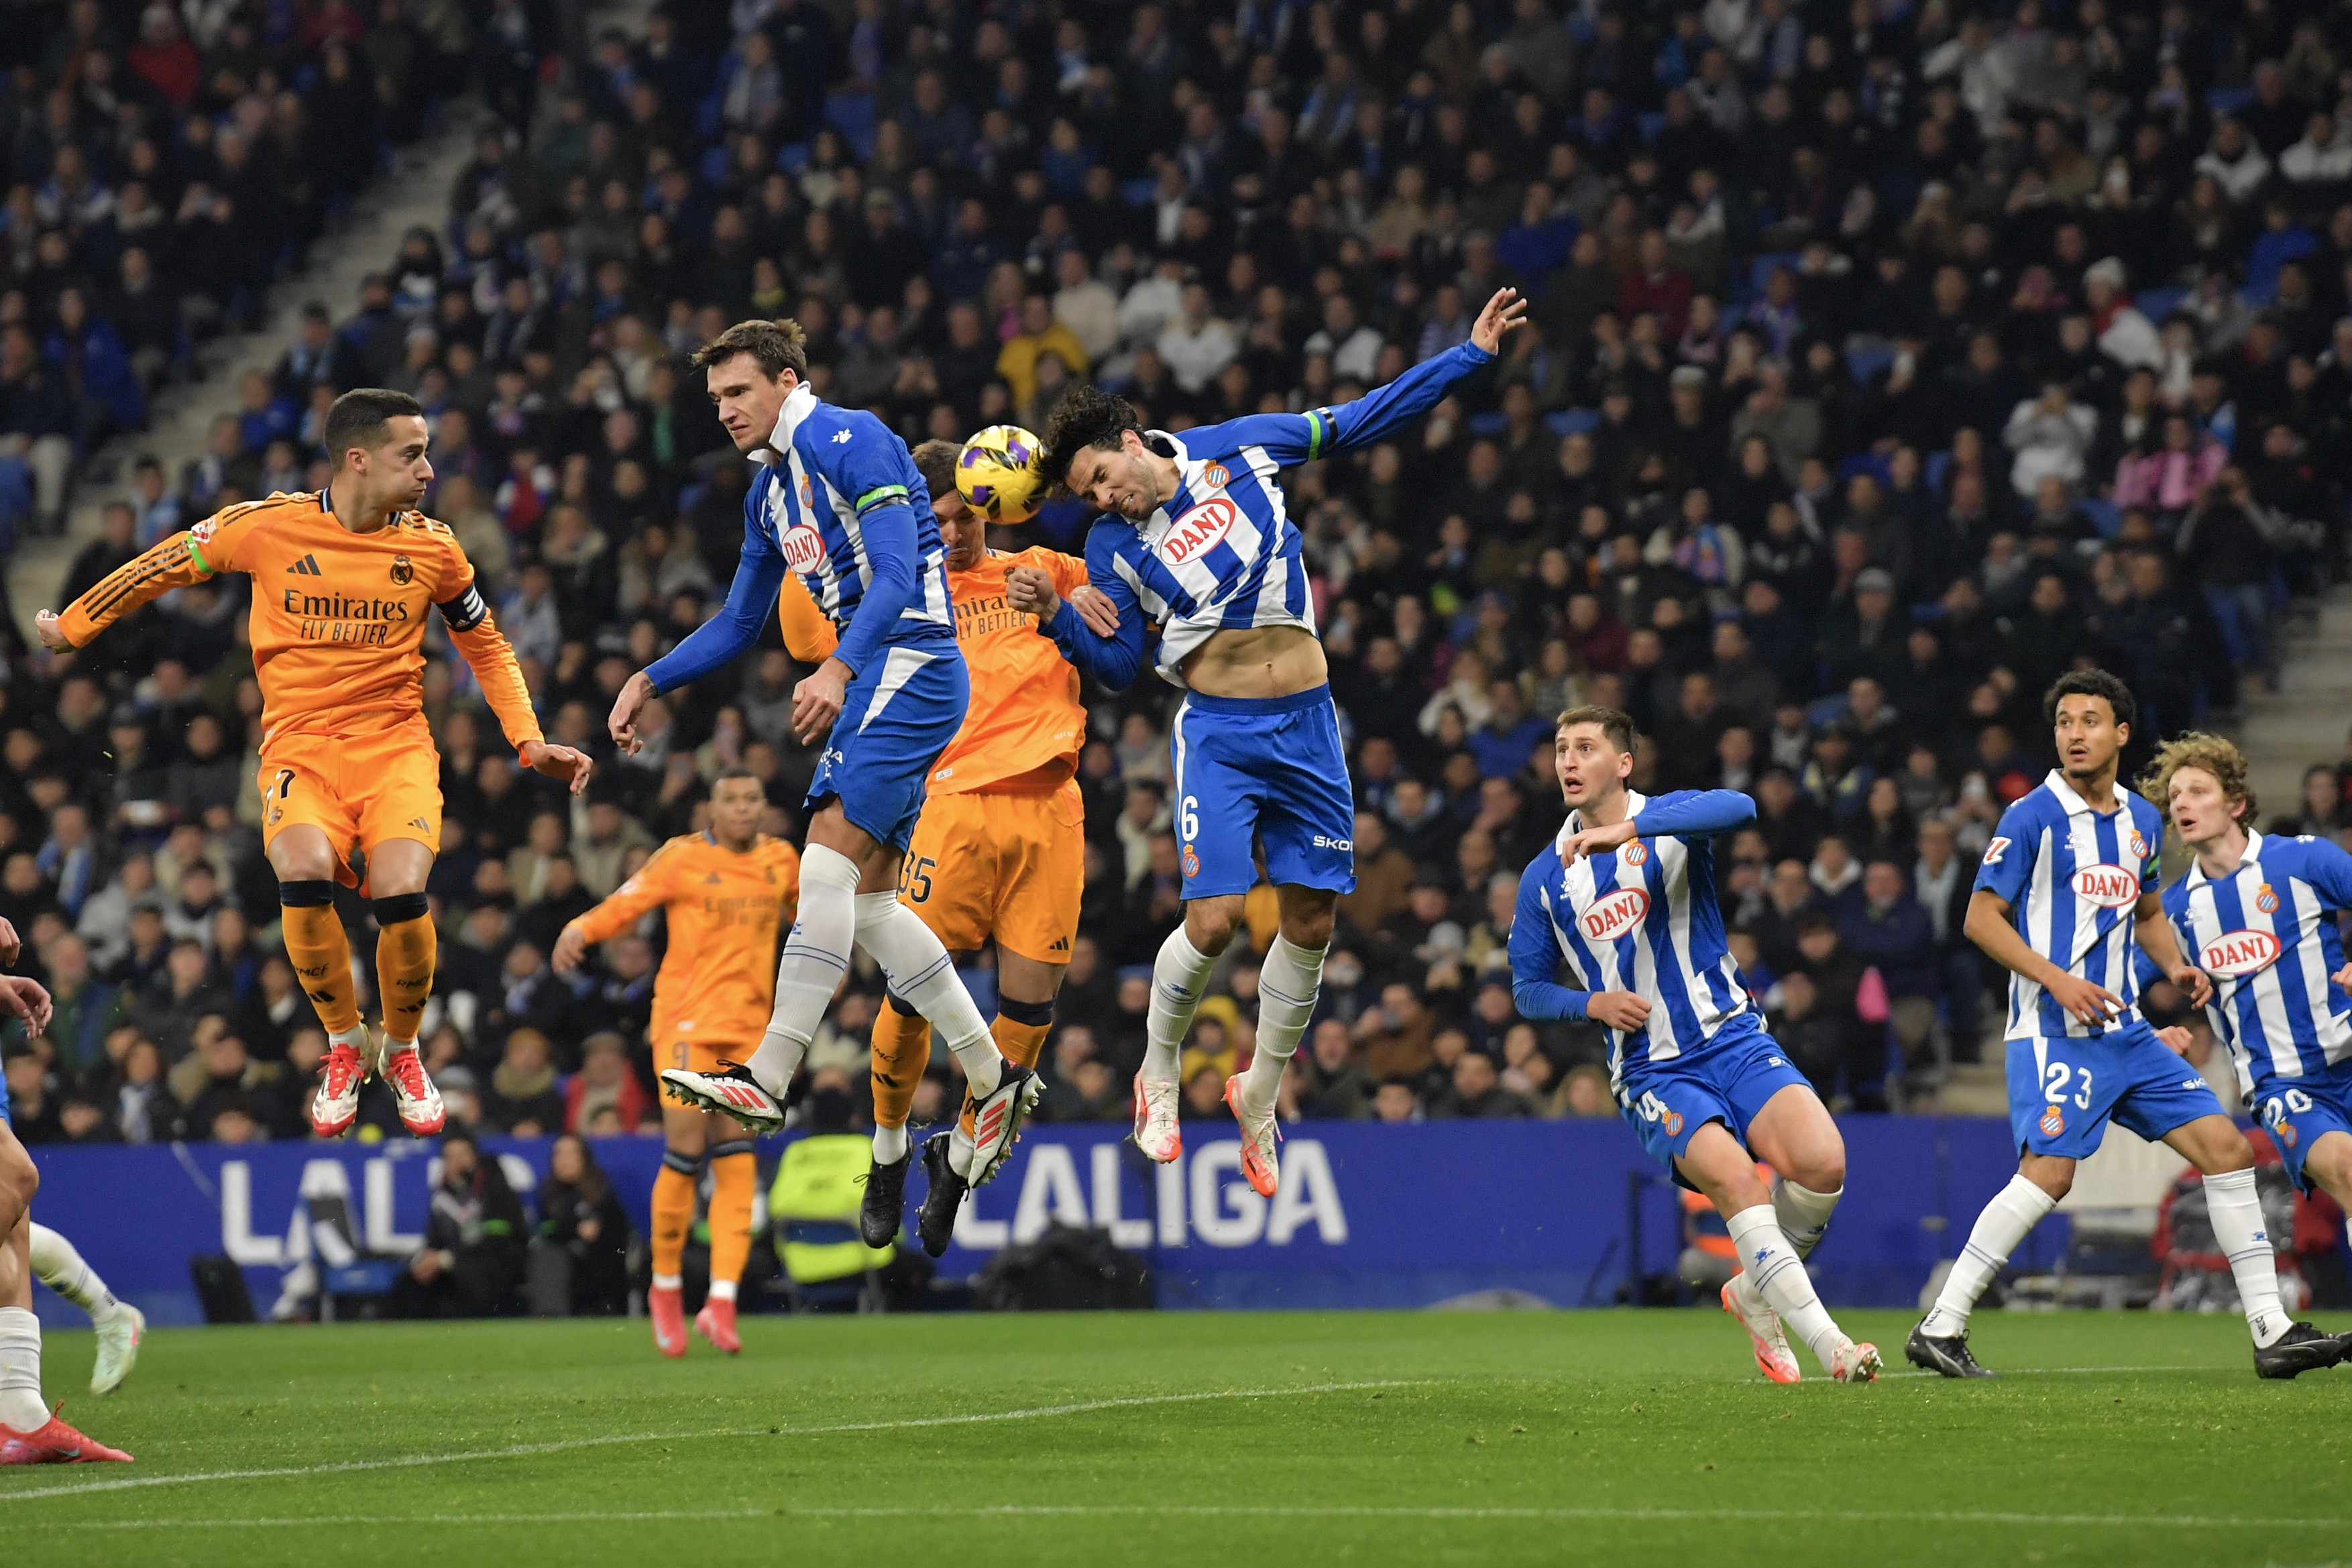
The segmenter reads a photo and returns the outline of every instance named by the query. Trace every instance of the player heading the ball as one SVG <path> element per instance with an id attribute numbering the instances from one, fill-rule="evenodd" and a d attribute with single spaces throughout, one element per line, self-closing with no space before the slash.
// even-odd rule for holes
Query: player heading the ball
<path id="1" fill-rule="evenodd" d="M 1279 902 L 1279 932 L 1262 966 L 1256 1053 L 1246 1073 L 1229 1079 L 1224 1095 L 1242 1128 L 1244 1173 L 1256 1192 L 1271 1196 L 1279 1185 L 1275 1111 L 1279 1080 L 1313 1011 L 1339 895 L 1353 889 L 1353 798 L 1296 525 L 1286 514 L 1278 471 L 1378 439 L 1424 414 L 1454 382 L 1492 362 L 1503 337 L 1524 322 L 1525 302 L 1507 288 L 1487 300 L 1466 342 L 1429 359 L 1371 395 L 1338 407 L 1247 416 L 1177 434 L 1144 428 L 1125 400 L 1086 384 L 1066 393 L 1048 428 L 1045 474 L 1100 513 L 1086 542 L 1087 577 L 1117 610 L 1118 627 L 1107 636 L 1090 627 L 1034 570 L 1010 574 L 1007 595 L 1014 607 L 1032 610 L 1073 662 L 1115 689 L 1134 683 L 1156 626 L 1158 673 L 1188 691 L 1172 724 L 1171 752 L 1185 915 L 1155 960 L 1145 1060 L 1137 1079 L 1135 1139 L 1147 1156 L 1164 1163 L 1179 1156 L 1179 1055 L 1211 968 L 1230 942 L 1257 874 L 1253 842 L 1261 843 Z"/>
<path id="2" fill-rule="evenodd" d="M 751 1063 L 714 1073 L 671 1067 L 660 1078 L 675 1096 L 762 1130 L 782 1126 L 784 1096 L 856 946 L 877 961 L 894 993 L 935 1025 L 961 1066 L 977 1105 L 971 1180 L 985 1181 L 1002 1163 L 1041 1087 L 1032 1069 L 1007 1064 L 939 940 L 896 896 L 899 864 L 922 809 L 929 773 L 962 723 L 970 693 L 940 540 L 924 481 L 904 443 L 872 413 L 826 405 L 809 385 L 804 332 L 792 321 L 744 321 L 695 353 L 723 427 L 759 470 L 745 499 L 742 557 L 723 609 L 624 687 L 608 720 L 614 742 L 634 753 L 636 717 L 648 700 L 729 664 L 754 644 L 790 572 L 838 631 L 838 647 L 793 692 L 796 738 L 822 751 L 803 805 L 812 814 L 802 862 L 799 914 L 779 960 L 772 1013 Z"/>

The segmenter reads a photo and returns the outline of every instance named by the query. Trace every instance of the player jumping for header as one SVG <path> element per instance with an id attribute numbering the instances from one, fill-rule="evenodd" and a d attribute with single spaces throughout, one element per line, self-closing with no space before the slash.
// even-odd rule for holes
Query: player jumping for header
<path id="1" fill-rule="evenodd" d="M 899 895 L 951 953 L 967 954 L 993 941 L 1001 1002 L 992 1032 L 1007 1060 L 1033 1068 L 1046 1037 L 1076 931 L 1084 883 L 1084 798 L 1074 778 L 1087 725 L 1077 675 L 1052 643 L 1036 637 L 1034 618 L 1006 606 L 1006 574 L 1027 566 L 1046 572 L 1061 592 L 1083 595 L 1086 570 L 1078 559 L 1039 545 L 1007 554 L 989 546 L 986 520 L 964 502 L 955 479 L 961 447 L 934 439 L 913 449 L 940 535 L 972 692 L 962 728 L 931 771 L 928 802 L 902 866 Z M 872 1029 L 873 1158 L 861 1206 L 861 1232 L 867 1247 L 887 1247 L 900 1233 L 905 1183 L 913 1156 L 906 1124 L 931 1049 L 929 1024 L 887 996 Z M 970 1129 L 961 1121 L 926 1141 L 921 1152 L 929 1184 L 918 1217 L 918 1236 L 931 1257 L 945 1253 L 967 1185 L 958 1168 L 969 1164 Z M 834 631 L 797 581 L 788 581 L 779 605 L 786 644 L 796 658 L 816 665 L 835 650 Z"/>
<path id="2" fill-rule="evenodd" d="M 584 753 L 544 741 L 514 651 L 498 629 L 454 532 L 414 510 L 432 480 L 427 425 L 415 398 L 395 391 L 362 388 L 345 393 L 331 405 L 322 437 L 335 470 L 325 491 L 283 494 L 227 508 L 121 566 L 59 615 L 41 611 L 35 626 L 44 644 L 60 652 L 85 646 L 108 626 L 167 591 L 236 572 L 254 578 L 248 628 L 264 710 L 259 775 L 265 854 L 278 879 L 287 952 L 330 1036 L 310 1123 L 321 1138 L 350 1129 L 369 1065 L 346 933 L 331 900 L 336 881 L 354 882 L 353 850 L 362 851 L 380 934 L 376 961 L 384 1037 L 378 1069 L 392 1088 L 403 1126 L 418 1137 L 439 1132 L 445 1112 L 416 1050 L 417 1029 L 432 984 L 438 944 L 425 890 L 441 837 L 439 758 L 422 704 L 422 641 L 435 607 L 524 765 L 583 791 L 592 764 Z"/>
<path id="3" fill-rule="evenodd" d="M 849 963 L 853 942 L 881 966 L 892 992 L 937 1026 L 963 1069 L 974 1104 L 974 1142 L 965 1174 L 976 1184 L 995 1173 L 1042 1087 L 1032 1069 L 1006 1062 L 938 937 L 897 898 L 899 864 L 924 804 L 927 776 L 962 723 L 970 692 L 938 528 L 929 507 L 914 504 L 928 490 L 904 443 L 871 413 L 825 405 L 809 385 L 804 334 L 795 322 L 751 321 L 732 326 L 694 355 L 727 433 L 760 469 L 746 498 L 742 556 L 724 609 L 624 687 L 609 718 L 614 740 L 634 752 L 637 715 L 650 698 L 715 670 L 751 647 L 772 612 L 787 572 L 794 573 L 839 632 L 838 648 L 795 689 L 793 720 L 799 740 L 824 748 L 803 805 L 812 812 L 802 866 L 798 917 L 779 960 L 772 1013 L 751 1063 L 714 1072 L 671 1067 L 659 1076 L 677 1098 L 764 1130 L 782 1126 L 786 1089 Z"/>
<path id="4" fill-rule="evenodd" d="M 2149 1141 L 2162 1140 L 2203 1172 L 2210 1222 L 2231 1265 L 2254 1342 L 2257 1373 L 2277 1378 L 2335 1363 L 2342 1353 L 2334 1338 L 2291 1320 L 2282 1306 L 2255 1184 L 2252 1150 L 2202 1079 L 2161 1041 L 2137 1008 L 2139 952 L 2199 1006 L 2213 994 L 2209 977 L 2183 957 L 2158 896 L 2162 820 L 2155 805 L 2117 784 L 2118 758 L 2137 719 L 2136 701 L 2123 681 L 2103 670 L 2075 670 L 2059 678 L 2044 701 L 2061 765 L 2003 814 L 1977 876 L 1964 931 L 1969 939 L 2012 974 L 2005 1052 L 2013 1140 L 2021 1151 L 2018 1173 L 1979 1215 L 1931 1310 L 1907 1339 L 1906 1358 L 1948 1377 L 1993 1376 L 1974 1359 L 1966 1337 L 1970 1311 L 2016 1246 L 2070 1190 L 2076 1162 L 2097 1150 L 2110 1119 Z"/>
<path id="5" fill-rule="evenodd" d="M 2208 1018 L 2233 1054 L 2241 1081 L 2298 1189 L 2324 1192 L 2352 1212 L 2352 1011 L 2343 995 L 2352 985 L 2337 918 L 2352 907 L 2352 855 L 2326 838 L 2258 834 L 2250 826 L 2257 806 L 2242 753 L 2225 738 L 2191 732 L 2163 745 L 2142 780 L 2143 794 L 2163 805 L 2195 860 L 2186 875 L 2163 893 L 2163 905 L 2179 938 L 2213 980 Z M 2339 1355 L 2352 1357 L 2352 1335 L 2336 1335 Z"/>
<path id="6" fill-rule="evenodd" d="M 1148 621 L 1158 626 L 1157 672 L 1187 691 L 1171 737 L 1185 920 L 1161 944 L 1154 967 L 1145 1058 L 1136 1083 L 1135 1140 L 1148 1157 L 1165 1163 L 1179 1156 L 1179 1055 L 1210 971 L 1231 940 L 1256 872 L 1253 839 L 1260 846 L 1279 901 L 1279 931 L 1260 970 L 1256 1053 L 1246 1073 L 1229 1079 L 1224 1095 L 1243 1131 L 1244 1172 L 1255 1191 L 1271 1197 L 1279 1185 L 1275 1113 L 1279 1079 L 1313 1012 L 1339 896 L 1353 889 L 1353 797 L 1296 524 L 1286 516 L 1278 470 L 1376 440 L 1425 413 L 1451 384 L 1491 362 L 1504 336 L 1524 323 L 1525 302 L 1507 288 L 1489 299 L 1464 344 L 1427 360 L 1373 394 L 1336 408 L 1251 416 L 1177 434 L 1143 429 L 1126 401 L 1088 385 L 1072 389 L 1055 411 L 1047 437 L 1045 473 L 1100 513 L 1086 542 L 1087 579 L 1117 609 L 1118 628 L 1107 637 L 1090 628 L 1035 568 L 1008 573 L 1008 602 L 1045 616 L 1041 626 L 1076 664 L 1116 689 L 1131 685 L 1144 667 Z"/>
<path id="7" fill-rule="evenodd" d="M 1722 1214 L 1744 1269 L 1722 1289 L 1722 1304 L 1747 1326 L 1759 1368 L 1776 1384 L 1801 1381 L 1785 1331 L 1793 1328 L 1837 1382 L 1873 1382 L 1882 1370 L 1879 1351 L 1845 1336 L 1819 1300 L 1802 1261 L 1820 1240 L 1844 1187 L 1845 1152 L 1840 1132 L 1814 1089 L 1769 1037 L 1728 951 L 1715 883 L 1710 839 L 1755 820 L 1755 803 L 1738 791 L 1674 792 L 1652 799 L 1628 790 L 1636 742 L 1633 719 L 1615 709 L 1586 705 L 1563 711 L 1556 728 L 1556 772 L 1570 815 L 1557 839 L 1525 868 L 1509 943 L 1515 1005 L 1528 1019 L 1591 1019 L 1607 1026 L 1613 1094 L 1646 1149 Z M 1769 1188 L 1750 1151 L 1775 1170 Z M 1576 985 L 1558 983 L 1564 967 Z"/>

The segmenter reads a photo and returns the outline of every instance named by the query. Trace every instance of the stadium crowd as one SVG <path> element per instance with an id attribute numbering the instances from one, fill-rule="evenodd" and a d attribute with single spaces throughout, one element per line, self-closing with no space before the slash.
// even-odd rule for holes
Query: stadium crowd
<path id="1" fill-rule="evenodd" d="M 377 174 L 384 152 L 415 140 L 452 89 L 478 77 L 496 100 L 517 101 L 506 78 L 533 73 L 544 28 L 510 0 L 397 0 L 372 5 L 342 0 L 297 5 L 190 0 L 33 0 L 9 7 L 0 54 L 0 552 L 26 524 L 52 532 L 61 524 L 77 468 L 109 436 L 142 428 L 158 384 L 194 373 L 195 345 L 225 330 L 257 326 L 267 285 L 299 266 L 309 246 Z M 201 513 L 212 498 L 196 486 L 183 499 Z M 278 433 L 299 439 L 299 412 Z"/>
<path id="2" fill-rule="evenodd" d="M 739 550 L 744 476 L 683 356 L 740 317 L 796 317 L 824 396 L 876 408 L 911 441 L 1010 420 L 1036 430 L 1074 378 L 1113 386 L 1161 427 L 1343 401 L 1461 340 L 1495 288 L 1524 289 L 1536 323 L 1409 437 L 1287 475 L 1354 763 L 1357 871 L 1285 1114 L 1381 1118 L 1612 1114 L 1598 1032 L 1516 1017 L 1506 958 L 1517 870 L 1559 824 L 1549 716 L 1577 700 L 1625 707 L 1643 730 L 1637 787 L 1748 790 L 1759 818 L 1717 850 L 1735 951 L 1782 1045 L 1836 1105 L 1876 1109 L 1927 1089 L 2000 1019 L 1960 918 L 1991 825 L 2050 763 L 2040 693 L 2064 668 L 2094 661 L 2126 676 L 2153 736 L 2220 718 L 2277 668 L 2290 609 L 2339 566 L 2352 384 L 2352 25 L 2316 5 L 2169 3 L 1719 0 L 1680 7 L 1510 3 L 1020 5 L 740 0 L 655 7 L 644 37 L 594 36 L 478 144 L 440 232 L 415 231 L 340 320 L 323 302 L 184 474 L 138 464 L 66 593 L 229 500 L 324 482 L 310 421 L 337 388 L 378 384 L 415 392 L 434 421 L 435 514 L 457 531 L 520 655 L 551 736 L 601 758 L 583 803 L 518 770 L 452 658 L 427 672 L 448 813 L 431 890 L 446 938 L 425 1050 L 457 1125 L 617 1132 L 656 1118 L 645 1036 L 659 927 L 614 940 L 578 975 L 551 971 L 555 934 L 696 815 L 717 770 L 748 763 L 788 834 L 814 760 L 789 736 L 794 668 L 772 627 L 759 655 L 648 710 L 640 754 L 613 755 L 602 721 L 620 683 L 713 610 Z M 58 998 L 48 1037 L 9 1047 L 18 1131 L 27 1139 L 292 1136 L 322 1038 L 280 951 L 253 781 L 257 700 L 234 579 L 186 590 L 68 660 L 14 658 L 1 716 L 0 900 Z M 1156 942 L 1179 914 L 1166 731 L 1174 689 L 1150 683 L 1091 704 L 1084 920 L 1047 1055 L 1047 1117 L 1126 1119 Z M 1223 1078 L 1245 1055 L 1272 897 L 1262 888 L 1187 1053 L 1188 1110 L 1220 1118 Z M 879 976 L 853 973 L 810 1068 L 859 1096 Z M 215 157 L 245 95 L 209 87 L 155 134 L 173 158 Z M 2315 767 L 2291 827 L 2342 829 L 2351 762 Z M 1087 521 L 1064 501 L 1006 538 L 1076 546 Z M 21 387 L 31 331 L 11 323 L 0 387 Z M 955 1104 L 943 1050 L 916 1119 Z M 372 984 L 366 906 L 351 902 L 358 970 Z M 190 4 L 234 31 L 262 7 Z"/>

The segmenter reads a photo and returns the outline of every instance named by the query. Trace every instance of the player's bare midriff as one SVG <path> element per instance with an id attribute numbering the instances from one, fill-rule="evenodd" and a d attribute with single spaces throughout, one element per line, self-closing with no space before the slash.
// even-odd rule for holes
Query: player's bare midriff
<path id="1" fill-rule="evenodd" d="M 1319 640 L 1303 626 L 1285 626 L 1216 630 L 1181 666 L 1189 689 L 1206 696 L 1254 699 L 1286 697 L 1325 684 L 1328 678 L 1328 661 Z"/>

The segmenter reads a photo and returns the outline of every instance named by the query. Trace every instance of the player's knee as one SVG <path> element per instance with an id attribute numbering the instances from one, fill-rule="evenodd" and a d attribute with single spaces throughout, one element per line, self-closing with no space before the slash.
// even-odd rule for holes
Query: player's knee
<path id="1" fill-rule="evenodd" d="M 1294 946 L 1311 951 L 1328 949 L 1336 927 L 1336 906 L 1330 903 L 1293 911 L 1286 912 L 1281 921 L 1282 935 Z"/>
<path id="2" fill-rule="evenodd" d="M 1184 917 L 1188 942 L 1199 952 L 1212 957 L 1220 955 L 1231 942 L 1239 920 L 1239 900 L 1196 900 L 1186 905 Z"/>
<path id="3" fill-rule="evenodd" d="M 1780 1173 L 1787 1179 L 1815 1193 L 1827 1194 L 1843 1191 L 1846 1176 L 1846 1162 L 1843 1147 L 1831 1148 L 1808 1153 L 1807 1157 L 1792 1162 L 1796 1168 Z"/>
<path id="4" fill-rule="evenodd" d="M 2203 1137 L 2195 1163 L 2202 1173 L 2211 1175 L 2252 1169 L 2256 1163 L 2251 1142 L 2236 1126 L 2216 1118 L 2218 1124 Z"/>
<path id="5" fill-rule="evenodd" d="M 12 1142 L 0 1155 L 0 1236 L 5 1236 L 29 1208 L 37 1192 L 40 1181 L 38 1169 L 21 1144 Z"/>
<path id="6" fill-rule="evenodd" d="M 289 909 L 327 907 L 332 905 L 335 884 L 330 872 L 314 878 L 284 878 L 282 870 L 278 891 L 281 907 Z"/>
<path id="7" fill-rule="evenodd" d="M 374 897 L 371 903 L 379 927 L 383 928 L 425 918 L 429 914 L 429 902 L 426 895 L 420 890 Z"/>
<path id="8" fill-rule="evenodd" d="M 2071 1190 L 2074 1168 L 2074 1161 L 2045 1158 L 2032 1158 L 2021 1163 L 2019 1173 L 2054 1200 L 2063 1200 Z"/>
<path id="9" fill-rule="evenodd" d="M 692 1180 L 698 1178 L 704 1164 L 705 1155 L 702 1148 L 682 1149 L 674 1143 L 665 1149 L 661 1163 L 664 1168 Z"/>

